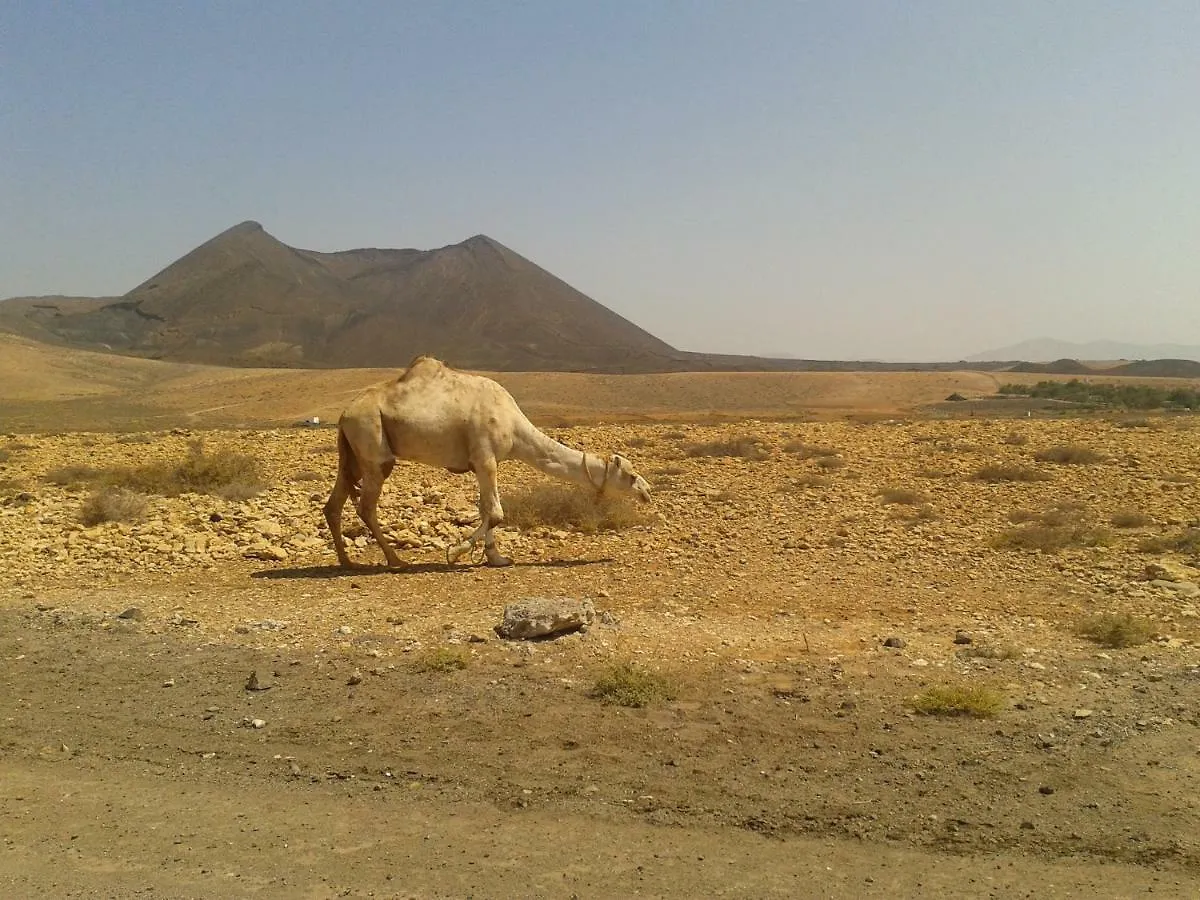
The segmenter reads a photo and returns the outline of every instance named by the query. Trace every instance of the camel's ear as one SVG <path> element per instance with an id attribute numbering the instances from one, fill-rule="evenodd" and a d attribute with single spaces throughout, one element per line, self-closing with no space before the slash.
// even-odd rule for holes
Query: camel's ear
<path id="1" fill-rule="evenodd" d="M 612 462 L 617 468 L 626 470 L 632 467 L 629 460 L 622 455 L 614 453 L 612 457 Z"/>

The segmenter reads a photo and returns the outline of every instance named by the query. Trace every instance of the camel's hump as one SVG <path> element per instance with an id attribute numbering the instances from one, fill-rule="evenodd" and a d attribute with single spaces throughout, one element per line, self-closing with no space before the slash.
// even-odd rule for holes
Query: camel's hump
<path id="1" fill-rule="evenodd" d="M 417 376 L 429 377 L 447 369 L 443 362 L 431 356 L 421 355 L 413 360 L 398 380 L 407 381 Z"/>

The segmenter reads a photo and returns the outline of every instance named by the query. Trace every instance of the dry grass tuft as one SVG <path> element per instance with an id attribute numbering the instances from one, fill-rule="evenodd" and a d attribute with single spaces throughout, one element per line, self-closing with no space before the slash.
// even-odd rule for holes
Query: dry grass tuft
<path id="1" fill-rule="evenodd" d="M 1020 658 L 1022 654 L 1018 648 L 1010 644 L 995 645 L 980 645 L 965 647 L 956 654 L 961 658 L 968 659 L 1011 660 Z"/>
<path id="2" fill-rule="evenodd" d="M 1146 642 L 1153 636 L 1154 630 L 1148 621 L 1128 613 L 1122 614 L 1113 614 L 1109 613 L 1088 617 L 1078 623 L 1075 630 L 1078 635 L 1106 647 L 1117 649 L 1140 645 Z"/>
<path id="3" fill-rule="evenodd" d="M 922 714 L 946 716 L 967 716 L 983 718 L 993 717 L 1003 709 L 1005 702 L 1005 696 L 995 689 L 984 686 L 961 683 L 932 686 L 912 699 L 911 704 L 914 710 Z"/>
<path id="4" fill-rule="evenodd" d="M 994 538 L 992 545 L 999 549 L 1040 551 L 1046 553 L 1056 553 L 1067 549 L 1086 548 L 1111 545 L 1114 539 L 1112 533 L 1105 527 L 1088 523 L 1080 512 L 1067 505 L 1060 505 L 1035 516 L 1033 520 L 1024 520 L 1024 511 L 1016 511 L 1009 517 L 1019 516 L 1024 523 L 1001 533 Z"/>
<path id="5" fill-rule="evenodd" d="M 882 503 L 889 505 L 893 504 L 916 505 L 926 503 L 928 498 L 925 494 L 910 489 L 894 487 L 881 488 L 879 493 Z"/>
<path id="6" fill-rule="evenodd" d="M 688 457 L 697 457 L 741 458 L 755 461 L 766 460 L 770 455 L 762 439 L 754 436 L 744 435 L 727 440 L 721 440 L 703 443 L 692 444 L 685 448 Z"/>
<path id="7" fill-rule="evenodd" d="M 1004 438 L 1003 443 L 1013 446 L 1025 446 L 1028 442 L 1028 436 L 1016 431 L 1011 431 Z"/>
<path id="8" fill-rule="evenodd" d="M 1143 538 L 1138 544 L 1137 548 L 1140 552 L 1160 554 L 1174 551 L 1189 554 L 1200 554 L 1200 528 L 1191 527 L 1173 535 L 1154 535 Z"/>
<path id="9" fill-rule="evenodd" d="M 243 500 L 256 495 L 265 487 L 260 465 L 254 457 L 227 449 L 209 453 L 205 451 L 202 441 L 193 441 L 183 460 L 176 462 L 156 462 L 137 467 L 116 467 L 105 469 L 77 465 L 60 467 L 47 473 L 44 480 L 61 486 L 88 483 L 109 487 L 120 487 L 145 494 L 173 496 L 188 492 L 215 495 L 234 500 Z"/>
<path id="10" fill-rule="evenodd" d="M 1049 480 L 1050 476 L 1040 470 L 1029 467 L 1009 464 L 990 464 L 984 466 L 977 471 L 973 477 L 977 480 L 989 483 L 1022 482 L 1037 482 Z"/>
<path id="11" fill-rule="evenodd" d="M 1115 511 L 1110 518 L 1110 522 L 1114 527 L 1124 529 L 1145 527 L 1153 524 L 1153 519 L 1148 515 L 1136 510 L 1126 509 Z"/>
<path id="12" fill-rule="evenodd" d="M 631 662 L 625 662 L 612 665 L 600 674 L 588 695 L 609 704 L 635 708 L 643 708 L 655 702 L 674 699 L 677 693 L 673 684 L 662 675 L 648 671 Z"/>
<path id="13" fill-rule="evenodd" d="M 146 433 L 128 433 L 117 436 L 115 440 L 116 444 L 149 444 L 154 442 L 154 436 Z"/>
<path id="14" fill-rule="evenodd" d="M 469 663 L 469 656 L 466 651 L 455 647 L 437 647 L 422 653 L 415 658 L 412 664 L 412 671 L 419 673 L 447 673 L 465 669 Z"/>
<path id="15" fill-rule="evenodd" d="M 1034 453 L 1034 458 L 1038 461 L 1059 464 L 1082 465 L 1099 463 L 1106 459 L 1103 455 L 1087 447 L 1080 445 L 1058 445 Z"/>
<path id="16" fill-rule="evenodd" d="M 325 480 L 324 476 L 312 470 L 301 470 L 294 472 L 291 476 L 291 480 L 295 482 L 315 482 Z"/>
<path id="17" fill-rule="evenodd" d="M 587 533 L 621 530 L 648 523 L 649 517 L 630 498 L 605 495 L 598 499 L 581 489 L 558 483 L 543 482 L 505 495 L 504 504 L 507 524 L 524 529 L 539 526 L 546 526 Z"/>
<path id="18" fill-rule="evenodd" d="M 143 495 L 117 487 L 107 487 L 90 495 L 84 502 L 80 510 L 79 519 L 83 525 L 90 527 L 107 522 L 135 524 L 145 521 L 148 508 L 148 500 Z"/>
<path id="19" fill-rule="evenodd" d="M 923 503 L 913 508 L 899 508 L 890 513 L 893 518 L 899 520 L 907 526 L 914 526 L 921 523 L 936 521 L 942 517 L 930 503 Z"/>

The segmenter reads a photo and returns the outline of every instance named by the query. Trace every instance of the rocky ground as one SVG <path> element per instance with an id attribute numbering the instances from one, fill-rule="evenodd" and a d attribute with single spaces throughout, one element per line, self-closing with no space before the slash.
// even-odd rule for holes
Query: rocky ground
<path id="1" fill-rule="evenodd" d="M 500 536 L 516 567 L 446 566 L 443 548 L 471 526 L 474 482 L 417 465 L 396 469 L 380 511 L 411 567 L 337 571 L 319 513 L 335 467 L 331 429 L 204 432 L 205 447 L 250 453 L 265 466 L 268 488 L 246 501 L 194 494 L 152 499 L 142 523 L 80 524 L 89 487 L 49 482 L 64 465 L 100 468 L 182 458 L 196 434 L 20 434 L 0 441 L 0 742 L 4 779 L 0 881 L 8 895 L 113 896 L 604 896 L 1074 896 L 1195 895 L 1200 888 L 1200 627 L 1199 548 L 1186 539 L 1200 514 L 1200 434 L 1192 419 L 963 421 L 564 427 L 555 436 L 590 451 L 622 450 L 657 489 L 651 516 L 626 530 L 583 535 L 555 524 Z M 525 596 L 588 598 L 606 616 L 586 631 L 543 642 L 502 641 L 492 632 L 506 605 Z M 639 710 L 606 705 L 588 696 L 597 675 L 616 660 L 664 675 L 675 695 Z M 1002 698 L 994 718 L 922 716 L 912 698 L 944 685 L 982 685 Z M 1075 633 L 1086 616 L 1134 613 L 1148 639 L 1130 648 L 1101 647 Z M 1043 526 L 1082 545 L 1049 552 L 1001 547 L 1014 528 Z M 758 444 L 733 457 L 692 455 L 705 445 L 745 437 Z M 1038 461 L 1038 453 L 1062 447 L 1095 451 L 1093 463 Z M 1042 473 L 1039 481 L 984 481 L 985 466 Z M 541 478 L 517 465 L 504 466 L 502 491 Z M 465 669 L 428 671 L 438 652 L 464 662 Z M 353 551 L 368 564 L 382 556 L 359 534 Z"/>

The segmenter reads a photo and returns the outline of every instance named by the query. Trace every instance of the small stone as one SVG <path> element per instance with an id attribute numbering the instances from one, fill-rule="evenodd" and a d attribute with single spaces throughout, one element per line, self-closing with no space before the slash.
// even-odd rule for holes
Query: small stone
<path id="1" fill-rule="evenodd" d="M 925 667 L 929 665 L 928 661 L 922 658 L 912 660 L 911 665 L 915 667 Z"/>
<path id="2" fill-rule="evenodd" d="M 486 643 L 487 639 L 485 636 L 473 633 L 468 636 L 468 643 Z"/>
<path id="3" fill-rule="evenodd" d="M 354 686 L 362 683 L 363 679 L 362 673 L 357 669 L 355 669 L 346 681 L 347 685 Z"/>
<path id="4" fill-rule="evenodd" d="M 954 638 L 953 643 L 957 645 L 968 645 L 973 643 L 973 639 L 970 634 L 964 631 L 957 631 Z"/>
<path id="5" fill-rule="evenodd" d="M 176 683 L 174 678 L 172 678 L 164 681 L 161 685 L 165 688 L 173 687 Z"/>
<path id="6" fill-rule="evenodd" d="M 250 722 L 251 727 L 255 729 L 259 729 L 263 728 L 267 724 L 265 720 L 258 718 L 252 718 Z"/>
<path id="7" fill-rule="evenodd" d="M 1043 795 L 1047 796 L 1051 795 L 1055 793 L 1055 789 L 1051 786 L 1047 785 L 1043 785 L 1038 788 L 1039 793 Z"/>
<path id="8" fill-rule="evenodd" d="M 1082 708 L 1074 710 L 1073 717 L 1076 719 L 1085 719 L 1089 718 L 1093 715 L 1093 711 L 1091 709 Z"/>
<path id="9" fill-rule="evenodd" d="M 347 625 L 343 625 L 338 628 L 338 633 L 342 635 L 348 635 L 352 633 L 351 627 Z"/>
<path id="10" fill-rule="evenodd" d="M 143 612 L 140 607 L 132 606 L 117 614 L 117 618 L 124 620 L 141 621 L 145 618 Z"/>
<path id="11" fill-rule="evenodd" d="M 906 647 L 906 641 L 900 637 L 894 636 L 888 636 L 883 642 L 883 647 L 902 649 Z"/>

